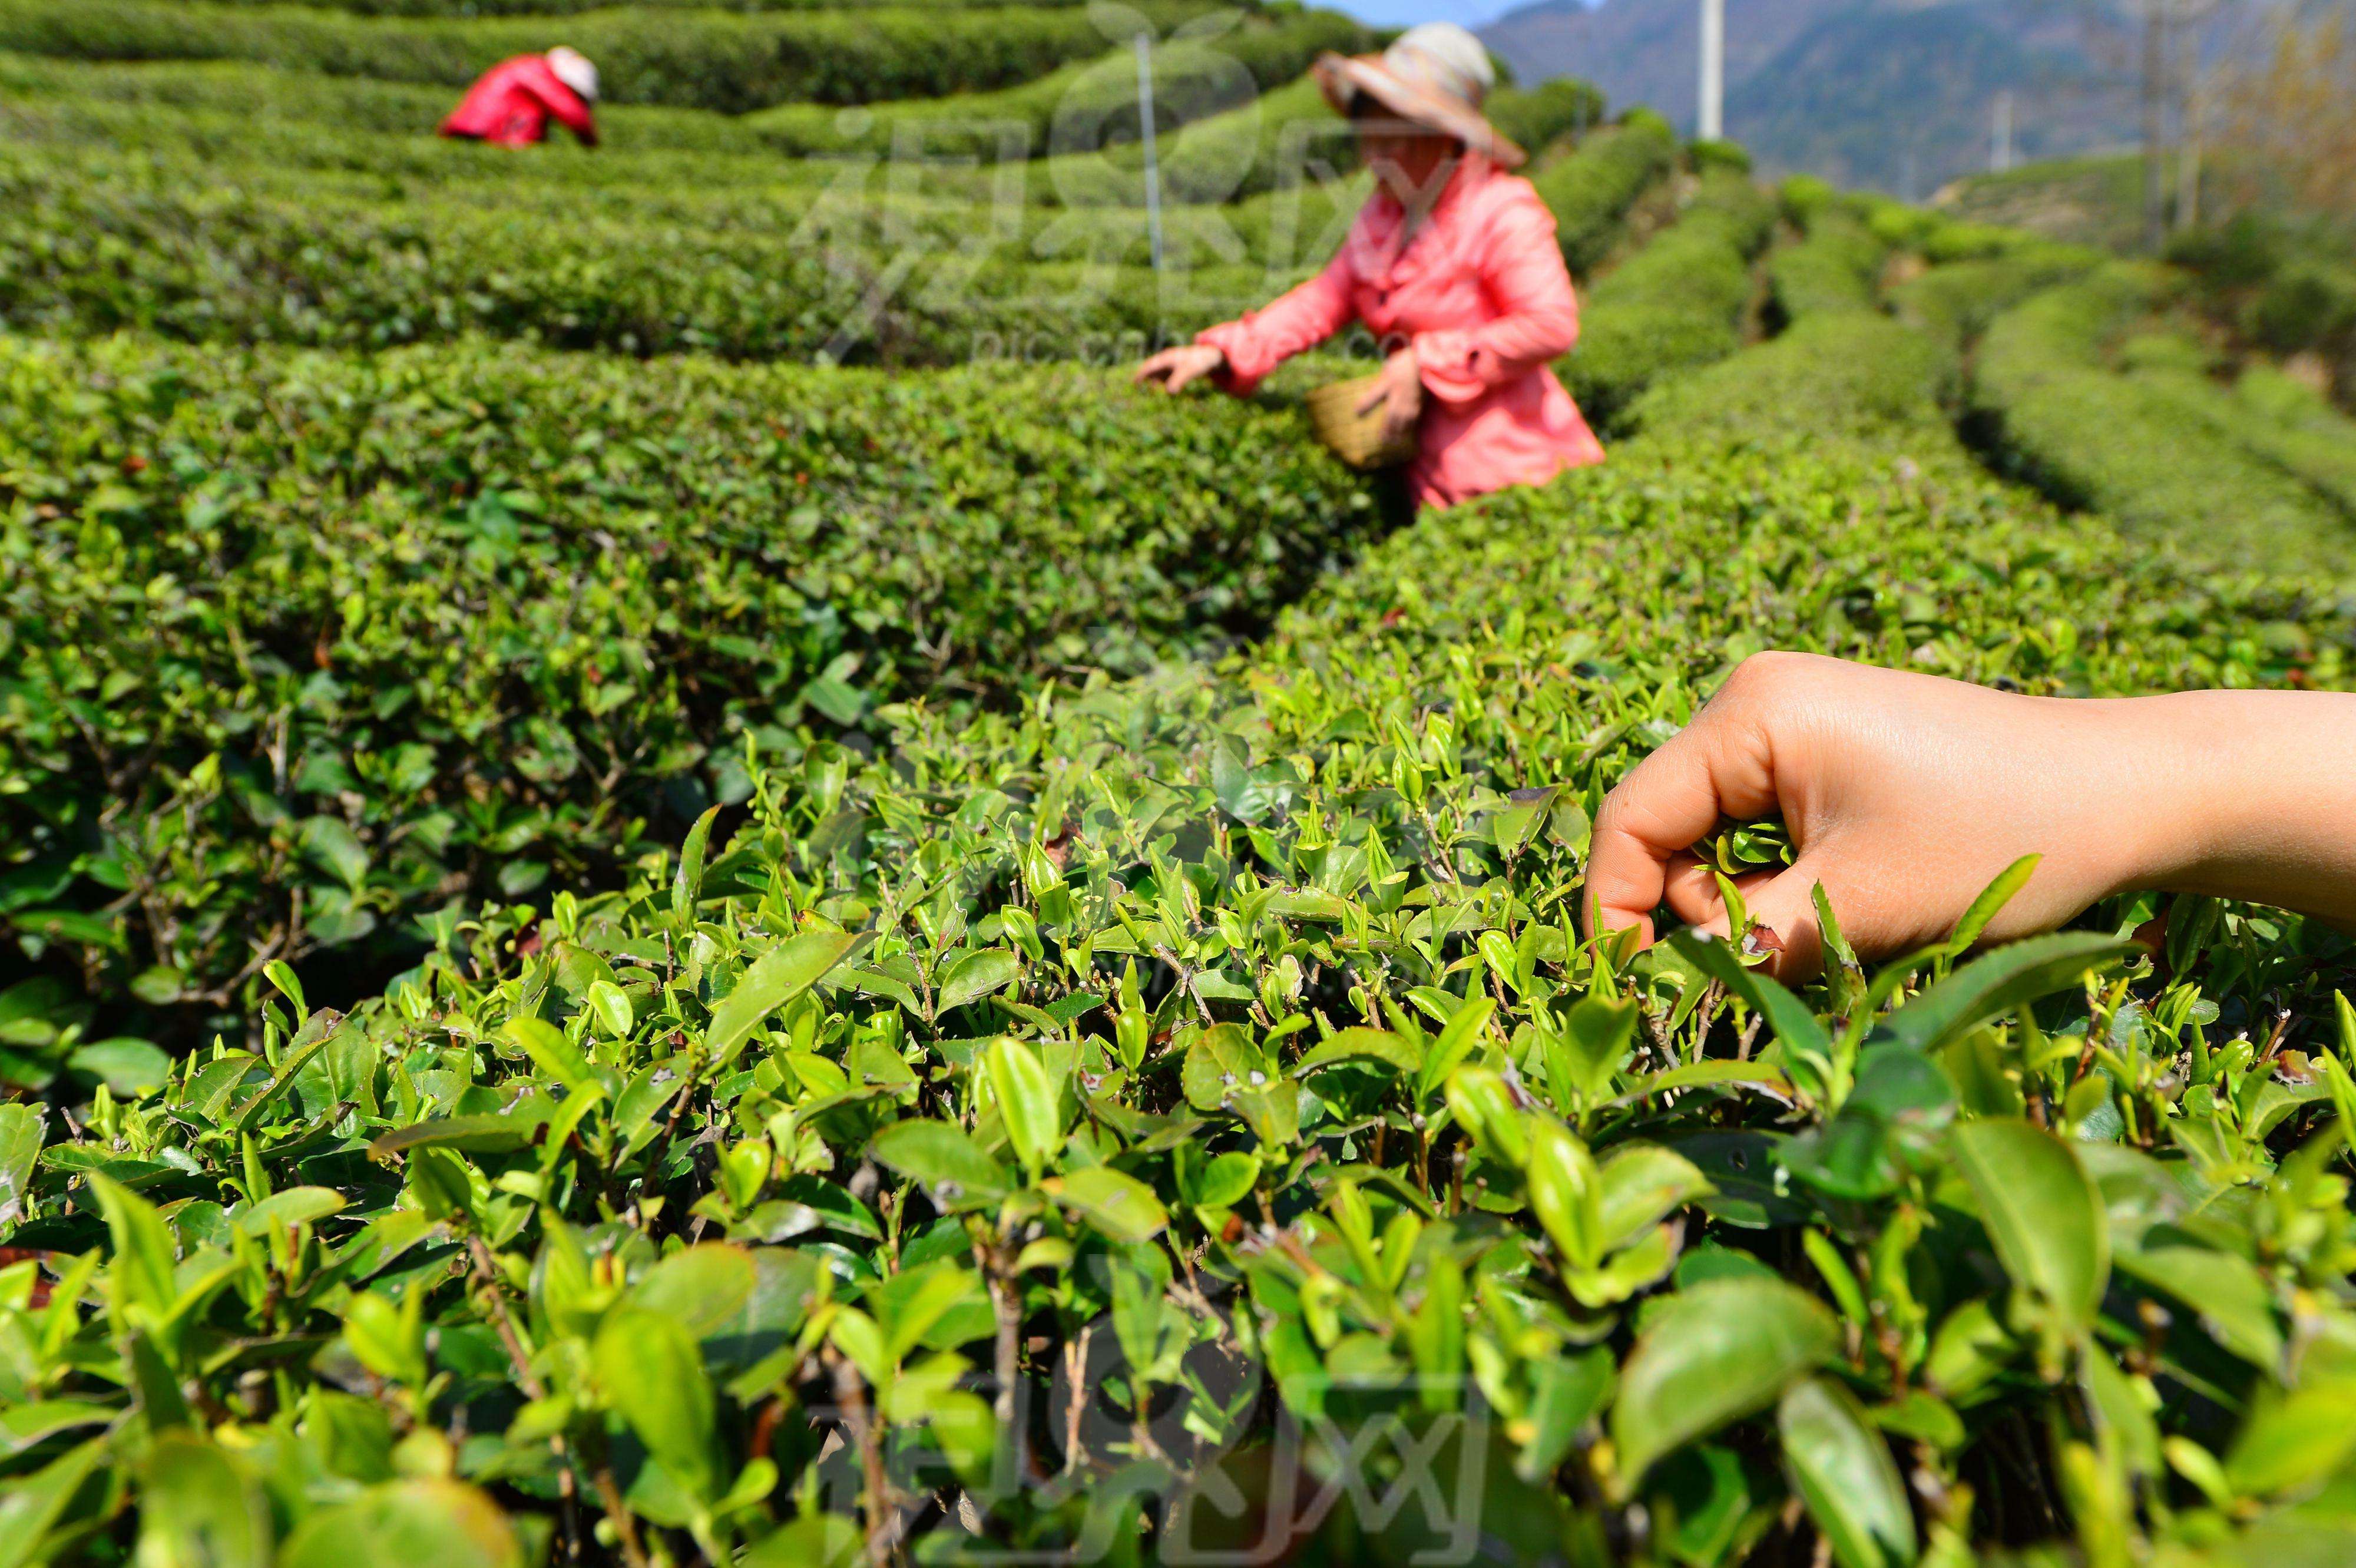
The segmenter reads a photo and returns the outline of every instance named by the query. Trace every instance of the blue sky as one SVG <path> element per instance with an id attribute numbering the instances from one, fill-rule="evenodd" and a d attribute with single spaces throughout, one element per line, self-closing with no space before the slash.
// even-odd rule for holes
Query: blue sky
<path id="1" fill-rule="evenodd" d="M 1477 27 L 1494 19 L 1527 0 L 1326 0 L 1329 4 L 1377 26 L 1403 26 L 1430 20 L 1452 20 L 1468 27 Z"/>

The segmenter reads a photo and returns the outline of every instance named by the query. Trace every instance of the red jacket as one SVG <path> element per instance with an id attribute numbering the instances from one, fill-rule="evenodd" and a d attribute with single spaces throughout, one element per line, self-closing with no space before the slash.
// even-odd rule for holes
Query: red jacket
<path id="1" fill-rule="evenodd" d="M 525 146 L 544 141 L 550 116 L 572 130 L 584 145 L 594 145 L 598 138 L 590 105 L 558 78 L 542 55 L 524 55 L 507 59 L 484 74 L 438 129 L 444 137 L 475 138 L 507 146 Z"/>

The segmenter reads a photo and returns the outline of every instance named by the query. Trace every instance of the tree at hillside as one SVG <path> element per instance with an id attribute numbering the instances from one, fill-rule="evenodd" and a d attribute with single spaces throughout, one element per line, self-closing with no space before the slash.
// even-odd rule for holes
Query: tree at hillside
<path id="1" fill-rule="evenodd" d="M 2235 156 L 2233 176 L 2245 202 L 2271 199 L 2324 218 L 2346 220 L 2356 215 L 2356 26 L 2343 11 L 2305 23 L 2292 16 L 2277 24 L 2273 50 L 2262 64 L 2233 72 L 2225 83 L 2223 132 L 2226 145 Z"/>

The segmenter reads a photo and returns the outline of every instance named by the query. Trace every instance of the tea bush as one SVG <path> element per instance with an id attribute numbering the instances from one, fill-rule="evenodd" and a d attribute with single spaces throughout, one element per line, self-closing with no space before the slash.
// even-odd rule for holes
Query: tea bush
<path id="1" fill-rule="evenodd" d="M 2345 575 L 2348 520 L 2329 499 L 2226 430 L 2188 415 L 2185 385 L 2115 373 L 2103 360 L 2108 346 L 2156 305 L 2159 283 L 2147 269 L 2114 263 L 2078 283 L 2048 290 L 1996 319 L 1980 343 L 1971 396 L 1987 437 L 2009 465 L 2071 503 L 2089 506 L 2127 529 L 2237 561 L 2262 563 L 2274 569 Z M 2226 393 L 2198 388 L 2223 408 Z"/>
<path id="2" fill-rule="evenodd" d="M 791 153 L 891 152 L 897 140 L 935 157 L 973 154 L 991 158 L 1088 151 L 1138 138 L 1138 70 L 1134 49 L 1124 43 L 1098 58 L 1075 63 L 1010 89 L 878 103 L 866 114 L 848 115 L 824 103 L 785 103 L 749 117 L 766 142 Z M 1153 48 L 1153 98 L 1160 133 L 1262 99 L 1265 91 L 1296 81 L 1323 52 L 1358 53 L 1371 47 L 1372 36 L 1361 24 L 1333 11 L 1306 11 L 1277 18 L 1248 17 L 1237 25 L 1200 39 L 1183 34 Z"/>
<path id="3" fill-rule="evenodd" d="M 1820 312 L 1878 307 L 1879 273 L 1890 247 L 1852 213 L 1829 209 L 1811 217 L 1802 241 L 1778 249 L 1767 261 L 1772 306 L 1781 322 L 1788 323 Z"/>
<path id="4" fill-rule="evenodd" d="M 2209 367 L 2201 361 L 2201 345 L 2172 334 L 2165 340 L 2186 352 L 2178 362 L 2146 363 L 2134 369 L 2129 378 L 2182 419 L 2188 428 L 2211 437 L 2227 440 L 2308 487 L 2324 502 L 2340 512 L 2343 525 L 2356 522 L 2356 422 L 2338 413 L 2319 395 L 2276 372 L 2256 371 L 2244 386 L 2229 389 L 2213 379 Z"/>
<path id="5" fill-rule="evenodd" d="M 1580 342 L 1558 368 L 1585 414 L 1609 431 L 1622 424 L 1628 406 L 1656 379 L 1732 354 L 1742 343 L 1744 316 L 1754 294 L 1751 262 L 1767 244 L 1775 217 L 1771 199 L 1731 170 L 1714 170 L 1704 177 L 1694 199 L 1674 223 L 1588 290 Z"/>
<path id="6" fill-rule="evenodd" d="M 1639 199 L 1672 174 L 1677 158 L 1677 140 L 1667 123 L 1648 110 L 1638 109 L 1624 114 L 1617 124 L 1601 129 L 1579 144 L 1576 151 L 1537 169 L 1532 180 L 1556 218 L 1565 258 L 1574 274 L 1583 278 L 1602 262 L 1622 237 L 1624 217 Z"/>
<path id="7" fill-rule="evenodd" d="M 427 17 L 535 16 L 560 17 L 606 7 L 612 0 L 326 0 L 320 7 L 363 16 Z M 745 12 L 854 9 L 863 6 L 905 4 L 905 0 L 630 0 L 642 7 Z M 939 0 L 944 7 L 988 8 L 1004 5 L 1006 0 Z M 284 4 L 285 0 L 205 0 L 209 5 L 271 6 Z M 1043 7 L 1081 5 L 1085 0 L 1022 0 L 1027 6 Z"/>
<path id="8" fill-rule="evenodd" d="M 1132 669 L 1258 624 L 1380 522 L 1368 491 L 1302 439 L 1292 418 L 1219 401 L 1180 409 L 1116 395 L 1095 372 L 1002 368 L 926 377 L 573 360 L 473 345 L 369 360 L 202 354 L 109 343 L 79 349 L 8 346 L 0 408 L 0 920 L 107 1002 L 113 1028 L 185 1039 L 270 961 L 333 952 L 347 992 L 416 940 L 412 917 L 628 862 L 647 822 L 686 822 L 709 800 L 743 798 L 745 746 L 861 724 L 877 704 L 923 694 L 968 707 L 1074 668 Z M 47 1056 L 5 1069 L 20 1084 L 60 1065 Z"/>
<path id="9" fill-rule="evenodd" d="M 912 240 L 914 266 L 896 263 L 898 235 L 865 239 L 896 219 L 864 188 L 852 192 L 844 218 L 862 237 L 847 248 L 797 237 L 825 199 L 795 191 L 790 210 L 765 196 L 684 202 L 685 213 L 664 214 L 661 200 L 624 197 L 611 213 L 583 198 L 466 190 L 421 193 L 396 204 L 299 179 L 284 193 L 186 188 L 174 169 L 129 167 L 112 159 L 21 159 L 0 151 L 0 318 L 18 329 L 92 334 L 130 328 L 193 340 L 374 347 L 486 332 L 553 346 L 643 355 L 696 349 L 739 359 L 828 356 L 935 364 L 964 361 L 1007 339 L 1144 339 L 1200 325 L 1187 300 L 1211 298 L 1228 310 L 1265 296 L 1297 270 L 1244 263 L 1240 279 L 1206 266 L 1165 280 L 1119 256 L 1141 252 L 1141 218 L 1111 218 L 1126 234 L 1109 265 L 1057 266 L 1035 259 L 1046 239 L 1087 239 L 1100 220 L 1025 218 L 977 253 L 959 251 L 958 241 L 989 236 L 989 209 L 969 204 L 937 205 Z M 1265 213 L 1239 227 L 1210 213 L 1190 227 L 1242 247 L 1269 233 Z M 548 224 L 562 223 L 565 246 L 551 252 Z"/>
<path id="10" fill-rule="evenodd" d="M 2081 276 L 2103 263 L 2100 252 L 2078 247 L 2036 243 L 2019 247 L 1997 257 L 1965 260 L 1940 265 L 1889 289 L 1886 301 L 1896 315 L 1960 349 L 1976 341 L 1996 317 L 2043 290 Z"/>
<path id="11" fill-rule="evenodd" d="M 798 100 L 848 104 L 1011 87 L 1106 50 L 1108 39 L 1084 7 L 856 7 L 844 11 L 724 12 L 605 7 L 564 18 L 562 38 L 598 62 L 605 93 L 616 102 L 659 104 L 736 113 Z M 551 23 L 534 17 L 365 18 L 293 5 L 191 5 L 159 0 L 0 0 L 0 48 L 86 59 L 242 60 L 337 75 L 463 87 L 498 59 L 551 47 Z M 1210 9 L 1204 0 L 1149 0 L 1139 11 L 1158 34 Z"/>
<path id="12" fill-rule="evenodd" d="M 0 107 L 8 113 L 12 142 L 49 141 L 73 131 L 97 145 L 146 149 L 202 140 L 206 152 L 229 163 L 271 163 L 307 145 L 306 164 L 354 169 L 379 167 L 374 159 L 402 157 L 394 167 L 407 173 L 430 156 L 434 168 L 501 169 L 510 180 L 591 179 L 635 152 L 658 149 L 701 154 L 699 186 L 745 182 L 733 158 L 759 156 L 768 183 L 823 184 L 826 172 L 779 162 L 746 116 L 605 101 L 597 109 L 602 145 L 596 158 L 517 158 L 509 151 L 426 139 L 458 100 L 450 86 L 334 75 L 235 60 L 83 60 L 0 51 Z M 477 150 L 502 155 L 476 166 L 469 156 Z M 255 147 L 255 138 L 274 133 L 282 138 Z"/>
<path id="13" fill-rule="evenodd" d="M 1709 369 L 1719 427 L 1653 430 L 1601 469 L 1424 520 L 1312 596 L 1265 646 L 1217 668 L 1043 693 L 1021 711 L 950 721 L 922 703 L 879 713 L 891 746 L 873 759 L 818 738 L 766 757 L 741 832 L 697 830 L 615 892 L 486 910 L 375 1003 L 328 1010 L 281 973 L 254 1051 L 221 1049 L 61 1123 L 33 1104 L 0 1108 L 0 1240 L 28 1253 L 0 1273 L 13 1538 L 87 1562 L 410 1554 L 459 1565 L 568 1556 L 841 1563 L 955 1529 L 1001 1551 L 1290 1548 L 1308 1561 L 1401 1560 L 1467 1522 L 1493 1552 L 1589 1564 L 1804 1560 L 1960 1564 L 1985 1550 L 2066 1537 L 2086 1563 L 2329 1561 L 2346 1549 L 2351 1246 L 2337 1119 L 2356 1115 L 2344 939 L 2200 900 L 2109 906 L 2085 929 L 1969 959 L 1967 929 L 1869 979 L 1848 961 L 1795 997 L 1726 948 L 1687 941 L 1628 962 L 1573 929 L 1590 815 L 1606 787 L 1760 646 L 1811 647 L 2063 693 L 2351 679 L 2349 610 L 2070 522 L 1974 470 L 1905 354 L 1856 355 L 1895 322 L 1843 311 Z M 1726 840 L 1730 866 L 1773 857 L 1772 839 Z M 1300 1500 L 1359 1478 L 1330 1513 Z"/>

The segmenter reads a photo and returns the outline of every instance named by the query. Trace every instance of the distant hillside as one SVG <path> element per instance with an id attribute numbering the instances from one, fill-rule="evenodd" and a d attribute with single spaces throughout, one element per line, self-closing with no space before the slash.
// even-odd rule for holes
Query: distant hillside
<path id="1" fill-rule="evenodd" d="M 1728 0 L 1727 134 L 1747 144 L 1771 171 L 1809 170 L 1838 182 L 1921 197 L 1949 179 L 1987 167 L 1993 107 L 1999 91 L 2014 93 L 2016 154 L 2026 160 L 2121 145 L 2134 134 L 2133 98 L 2095 7 L 2065 0 L 1957 0 L 1927 5 L 1902 0 Z M 1483 28 L 1483 38 L 1526 81 L 1568 71 L 1596 82 L 1616 103 L 1648 102 L 1689 132 L 1695 120 L 1698 7 L 1690 0 L 1607 0 L 1591 10 L 1580 0 L 1540 0 Z"/>

